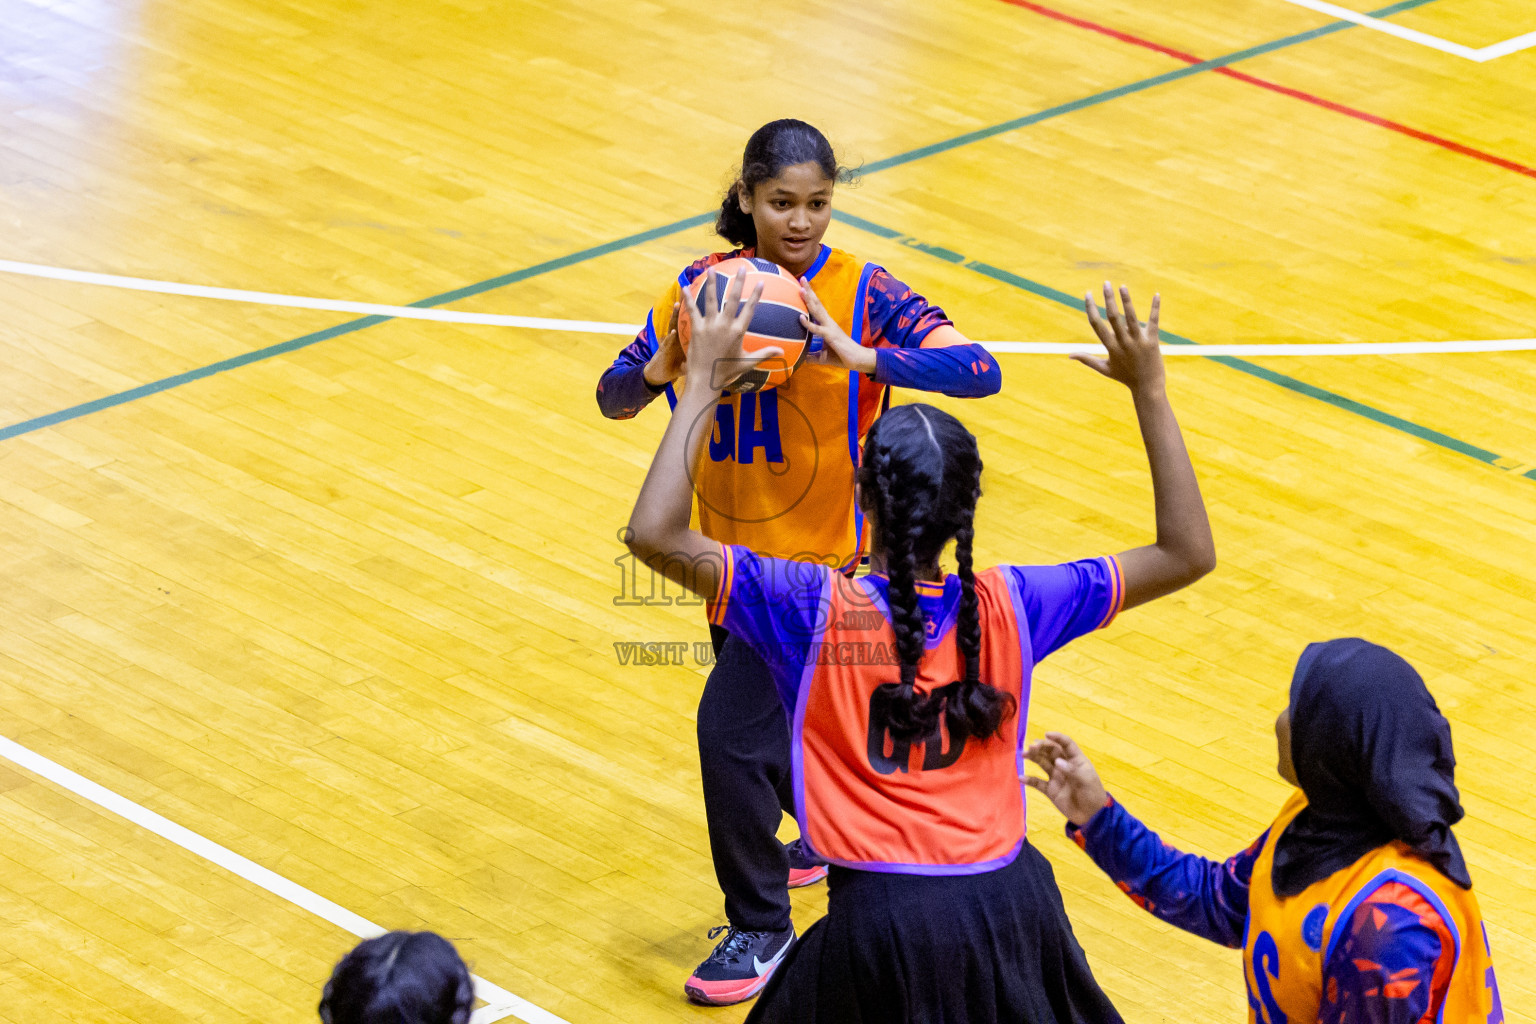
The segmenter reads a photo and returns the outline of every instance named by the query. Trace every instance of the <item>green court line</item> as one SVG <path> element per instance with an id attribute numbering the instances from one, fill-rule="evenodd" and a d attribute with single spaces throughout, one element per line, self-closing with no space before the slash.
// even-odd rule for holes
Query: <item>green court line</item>
<path id="1" fill-rule="evenodd" d="M 1046 120 L 1104 103 L 1168 83 L 1342 31 L 1355 26 L 1352 22 L 1337 21 L 1321 27 L 1181 68 L 1031 114 L 957 136 L 868 164 L 863 169 L 863 173 L 874 173 L 939 154 Z M 1426 5 L 1437 0 L 1403 0 L 1368 14 L 1379 18 Z"/>
<path id="2" fill-rule="evenodd" d="M 375 315 L 361 318 L 223 360 L 130 389 L 1 428 L 0 441 L 55 425 L 224 372 L 280 355 L 389 321 L 394 317 Z M 468 297 L 577 264 L 711 222 L 715 214 L 699 215 L 627 236 L 516 271 L 411 303 L 413 307 L 429 308 Z"/>
<path id="3" fill-rule="evenodd" d="M 1449 435 L 1238 357 L 1207 356 L 1212 361 L 1415 437 L 1421 440 L 1507 471 L 1506 465 L 1514 465 L 1514 461 Z M 1082 310 L 1081 298 L 984 262 L 970 259 L 950 249 L 929 244 L 869 220 L 838 210 L 833 215 L 835 219 L 856 228 L 976 272 L 1003 283 L 1076 310 Z M 1195 341 L 1164 330 L 1161 336 L 1168 344 L 1199 345 Z M 1536 468 L 1520 475 L 1536 481 Z"/>
<path id="4" fill-rule="evenodd" d="M 877 161 L 863 167 L 863 174 L 870 174 L 951 150 L 1010 131 L 1197 74 L 1355 27 L 1353 23 L 1340 21 L 1123 86 Z M 0 441 L 53 426 L 202 379 L 383 323 L 394 318 L 370 315 L 152 382 L 1 428 Z M 647 230 L 411 303 L 416 307 L 428 308 L 477 295 L 712 222 L 712 211 Z M 1369 13 L 1378 18 L 1431 3 L 1436 0 L 1405 0 Z"/>

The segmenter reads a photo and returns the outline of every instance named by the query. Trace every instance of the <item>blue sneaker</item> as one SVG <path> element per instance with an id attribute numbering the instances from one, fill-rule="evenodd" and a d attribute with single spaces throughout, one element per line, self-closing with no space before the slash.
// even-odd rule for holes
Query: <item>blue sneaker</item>
<path id="1" fill-rule="evenodd" d="M 720 1006 L 736 1004 L 755 997 L 762 990 L 796 938 L 793 926 L 778 932 L 750 932 L 723 925 L 710 930 L 708 937 L 713 939 L 723 931 L 725 935 L 708 958 L 702 962 L 685 983 L 685 992 L 691 1001 L 705 1005 Z"/>

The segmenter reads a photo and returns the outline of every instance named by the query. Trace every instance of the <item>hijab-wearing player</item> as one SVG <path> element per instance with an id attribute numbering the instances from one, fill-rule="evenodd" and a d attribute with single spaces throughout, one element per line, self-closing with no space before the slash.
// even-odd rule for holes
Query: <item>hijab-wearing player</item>
<path id="1" fill-rule="evenodd" d="M 1483 920 L 1452 825 L 1463 816 L 1456 787 L 1450 729 L 1417 672 L 1392 651 L 1356 638 L 1311 644 L 1299 660 L 1290 689 L 1290 703 L 1276 721 L 1280 777 L 1298 788 L 1254 846 L 1222 863 L 1176 851 L 1107 795 L 1092 764 L 1069 737 L 1051 732 L 1027 752 L 1048 776 L 1028 778 L 1069 819 L 1068 832 L 1137 904 L 1174 926 L 1242 951 L 1251 1024 L 1500 1024 L 1504 1018 Z"/>
<path id="2" fill-rule="evenodd" d="M 756 297 L 735 318 L 742 277 L 731 283 L 723 310 L 694 320 L 684 389 L 631 516 L 628 538 L 634 554 L 710 601 L 712 619 L 752 646 L 770 669 L 791 731 L 793 803 L 807 849 L 831 864 L 829 913 L 791 947 L 748 1020 L 783 1021 L 990 1024 L 994 1022 L 1116 1022 L 1120 1018 L 1095 981 L 1069 926 L 1049 865 L 1026 841 L 1023 790 L 1018 781 L 1033 665 L 1068 642 L 1105 625 L 1121 611 L 1188 585 L 1215 566 L 1214 547 L 1197 483 L 1165 392 L 1155 299 L 1148 325 L 1138 324 L 1125 291 L 1123 315 L 1106 284 L 1107 324 L 1089 299 L 1089 316 L 1109 355 L 1082 360 L 1130 388 L 1152 468 L 1158 541 L 1118 555 L 1047 566 L 1003 565 L 977 572 L 972 565 L 973 524 L 982 468 L 975 438 L 952 416 L 928 405 L 900 405 L 881 416 L 869 434 L 858 475 L 859 499 L 872 525 L 871 573 L 853 580 L 824 565 L 773 558 L 742 545 L 724 545 L 689 527 L 693 478 L 708 442 L 717 389 L 713 366 L 742 366 L 741 339 Z M 958 574 L 941 572 L 939 555 L 953 539 Z"/>

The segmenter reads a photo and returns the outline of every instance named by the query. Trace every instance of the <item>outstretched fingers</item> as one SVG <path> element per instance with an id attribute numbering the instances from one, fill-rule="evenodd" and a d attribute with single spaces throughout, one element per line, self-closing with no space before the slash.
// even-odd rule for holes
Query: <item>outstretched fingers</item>
<path id="1" fill-rule="evenodd" d="M 1072 353 L 1068 358 L 1088 366 L 1105 377 L 1112 377 L 1111 368 L 1108 360 L 1103 357 L 1095 356 L 1084 353 Z"/>
<path id="2" fill-rule="evenodd" d="M 1140 322 L 1136 315 L 1129 287 L 1122 285 L 1120 289 L 1121 303 L 1124 311 L 1127 334 L 1127 339 L 1133 341 L 1137 340 L 1140 333 Z"/>
<path id="3" fill-rule="evenodd" d="M 782 360 L 784 355 L 783 348 L 773 346 L 759 349 L 743 354 L 742 361 L 746 363 L 748 369 L 754 368 L 764 361 L 777 358 Z"/>
<path id="4" fill-rule="evenodd" d="M 716 304 L 712 302 L 708 307 L 711 315 L 720 315 L 728 318 L 728 322 L 734 320 L 731 311 L 737 310 L 745 286 L 746 276 L 745 271 L 739 271 L 732 276 L 727 284 L 723 303 Z M 715 284 L 716 274 L 709 274 L 711 284 Z"/>
<path id="5" fill-rule="evenodd" d="M 1106 314 L 1111 326 L 1114 337 L 1124 345 L 1131 337 L 1128 333 L 1124 315 L 1117 300 L 1112 282 L 1106 280 L 1103 285 Z"/>
<path id="6" fill-rule="evenodd" d="M 1062 756 L 1062 751 L 1058 743 L 1048 737 L 1030 744 L 1026 750 L 1026 757 L 1045 770 L 1048 776 L 1055 771 L 1057 759 Z"/>
<path id="7" fill-rule="evenodd" d="M 736 308 L 736 313 L 730 324 L 733 331 L 744 335 L 751 322 L 765 286 L 760 280 L 755 286 L 750 296 L 739 307 L 734 305 L 739 299 L 745 277 L 744 271 L 733 282 L 732 287 L 736 296 L 727 295 L 727 309 Z"/>
<path id="8" fill-rule="evenodd" d="M 1084 299 L 1085 309 L 1091 326 L 1100 340 L 1106 347 L 1110 346 L 1114 336 L 1113 330 L 1101 314 L 1091 292 L 1085 294 Z"/>
<path id="9" fill-rule="evenodd" d="M 1076 742 L 1069 736 L 1063 733 L 1051 731 L 1046 733 L 1046 739 L 1056 746 L 1060 751 L 1057 756 L 1069 761 L 1075 760 L 1083 756 L 1083 752 Z"/>
<path id="10" fill-rule="evenodd" d="M 830 325 L 835 322 L 826 311 L 818 296 L 803 277 L 800 282 L 802 297 L 805 303 L 810 319 L 821 325 Z"/>

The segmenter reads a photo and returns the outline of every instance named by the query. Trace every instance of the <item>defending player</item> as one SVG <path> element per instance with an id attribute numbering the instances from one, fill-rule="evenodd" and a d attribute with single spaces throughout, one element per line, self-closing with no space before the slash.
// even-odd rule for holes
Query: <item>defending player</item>
<path id="1" fill-rule="evenodd" d="M 1271 827 L 1247 850 L 1222 863 L 1175 851 L 1106 794 L 1093 765 L 1070 738 L 1055 732 L 1031 746 L 1027 754 L 1048 776 L 1027 778 L 1069 818 L 1068 832 L 1137 904 L 1169 923 L 1227 946 L 1242 948 L 1251 1024 L 1461 1024 L 1501 1024 L 1503 1017 L 1487 935 L 1452 825 L 1461 818 L 1450 731 L 1418 673 L 1398 655 L 1359 639 L 1310 644 L 1297 664 L 1287 708 L 1276 721 L 1280 776 L 1300 789 L 1288 799 Z"/>
<path id="2" fill-rule="evenodd" d="M 675 326 L 682 289 L 721 260 L 743 255 L 769 259 L 801 278 L 822 351 L 810 357 L 786 384 L 770 391 L 716 394 L 712 436 L 695 480 L 702 533 L 720 542 L 744 544 L 778 558 L 815 560 L 851 573 L 865 556 L 867 531 L 853 492 L 862 439 L 894 386 L 968 397 L 994 395 L 1002 384 L 995 358 L 960 334 L 942 312 L 877 266 L 822 244 L 840 171 L 831 147 L 819 131 L 802 121 L 782 120 L 763 125 L 746 144 L 741 175 L 724 198 L 715 229 L 739 249 L 706 257 L 686 267 L 655 305 L 637 339 L 622 352 L 598 383 L 597 398 L 604 416 L 629 419 L 663 392 L 675 407 L 684 361 Z M 820 881 L 826 869 L 775 837 L 784 811 L 790 811 L 790 739 L 767 668 L 750 647 L 728 638 L 727 629 L 711 623 L 717 660 L 702 693 L 698 713 L 698 739 L 711 851 L 729 925 L 712 954 L 689 977 L 684 988 L 694 1001 L 728 1005 L 756 995 L 794 937 L 787 887 Z"/>
<path id="3" fill-rule="evenodd" d="M 1109 324 L 1088 299 L 1089 317 L 1110 355 L 1082 360 L 1131 389 L 1152 468 L 1158 542 L 1123 554 L 1051 566 L 972 567 L 973 524 L 982 468 L 974 437 L 954 418 L 930 405 L 899 405 L 880 417 L 870 432 L 858 478 L 860 500 L 872 525 L 871 574 L 855 581 L 821 565 L 772 558 L 740 545 L 723 545 L 689 528 L 690 478 L 708 443 L 713 363 L 735 364 L 753 302 L 735 319 L 720 311 L 695 321 L 684 390 L 635 506 L 628 533 L 632 551 L 682 585 L 711 598 L 711 618 L 754 647 L 766 659 L 793 730 L 793 797 L 804 843 L 832 864 L 829 910 L 789 951 L 748 1021 L 901 1022 L 1116 1022 L 1120 1018 L 1098 986 L 1070 929 L 1049 865 L 1026 841 L 1023 791 L 1017 780 L 1034 663 L 1073 639 L 1105 625 L 1120 611 L 1186 586 L 1214 567 L 1214 547 L 1199 489 L 1166 395 L 1157 332 L 1158 302 L 1146 327 L 1138 324 L 1125 291 L 1123 316 L 1106 284 Z M 959 573 L 943 575 L 938 557 L 953 538 Z M 742 277 L 732 283 L 724 308 L 734 311 Z"/>

